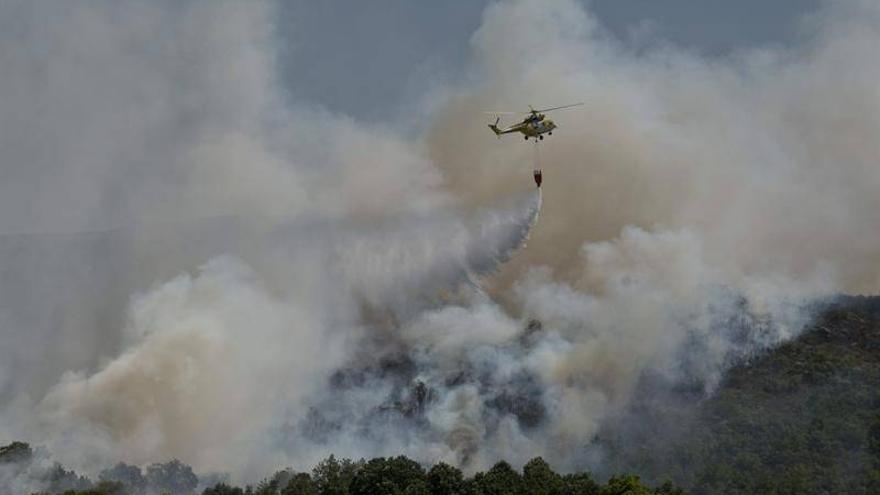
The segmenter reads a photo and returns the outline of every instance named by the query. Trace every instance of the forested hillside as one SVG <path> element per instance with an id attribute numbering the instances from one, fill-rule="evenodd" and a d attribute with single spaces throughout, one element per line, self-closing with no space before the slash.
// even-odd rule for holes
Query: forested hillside
<path id="1" fill-rule="evenodd" d="M 618 494 L 683 493 L 677 485 L 696 495 L 740 493 L 785 494 L 880 494 L 880 298 L 847 297 L 826 306 L 806 331 L 798 338 L 730 369 L 717 390 L 707 397 L 699 390 L 680 387 L 664 390 L 663 385 L 646 377 L 641 388 L 655 388 L 633 406 L 634 411 L 604 428 L 591 447 L 601 453 L 600 468 L 594 473 L 559 474 L 538 457 L 519 470 L 502 461 L 487 471 L 468 477 L 450 465 L 423 466 L 404 457 L 351 461 L 330 457 L 308 472 L 283 470 L 252 487 L 236 487 L 215 479 L 197 477 L 189 467 L 177 461 L 151 465 L 145 469 L 121 464 L 103 471 L 95 482 L 47 462 L 27 444 L 17 443 L 0 448 L 0 474 L 8 481 L 23 472 L 47 493 L 106 494 L 202 493 L 206 495 L 269 494 L 527 494 Z"/>
<path id="2" fill-rule="evenodd" d="M 880 494 L 880 298 L 845 297 L 828 306 L 800 337 L 728 371 L 719 389 L 696 408 L 685 406 L 687 391 L 678 391 L 680 402 L 664 408 L 656 402 L 640 404 L 642 414 L 652 405 L 651 421 L 638 428 L 623 421 L 606 432 L 610 469 L 634 469 L 650 480 L 670 478 L 696 494 L 765 493 L 818 494 L 823 493 Z"/>

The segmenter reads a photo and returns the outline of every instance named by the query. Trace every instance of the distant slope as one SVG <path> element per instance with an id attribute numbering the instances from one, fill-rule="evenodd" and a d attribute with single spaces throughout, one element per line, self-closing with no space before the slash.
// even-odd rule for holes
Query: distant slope
<path id="1" fill-rule="evenodd" d="M 652 420 L 638 427 L 621 422 L 598 441 L 606 443 L 612 469 L 644 473 L 648 479 L 672 478 L 695 494 L 750 493 L 833 494 L 880 493 L 880 297 L 843 297 L 823 311 L 812 326 L 797 339 L 730 370 L 719 390 L 695 409 L 683 407 L 687 394 L 681 393 L 676 404 L 655 410 Z"/>

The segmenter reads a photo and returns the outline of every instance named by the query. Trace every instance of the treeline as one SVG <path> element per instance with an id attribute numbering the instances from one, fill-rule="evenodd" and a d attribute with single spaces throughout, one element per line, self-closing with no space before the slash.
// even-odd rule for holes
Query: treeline
<path id="1" fill-rule="evenodd" d="M 588 472 L 562 475 L 556 473 L 541 457 L 530 460 L 519 473 L 503 460 L 486 471 L 466 478 L 459 469 L 441 462 L 427 469 L 416 462 L 403 456 L 387 458 L 376 458 L 366 461 L 337 460 L 332 456 L 320 463 L 309 473 L 281 471 L 254 487 L 239 488 L 221 484 L 205 490 L 202 495 L 464 495 L 683 495 L 684 491 L 668 483 L 652 489 L 642 483 L 638 476 L 630 475 L 614 476 L 604 484 L 598 484 Z"/>
<path id="2" fill-rule="evenodd" d="M 60 494 L 149 495 L 177 495 L 194 493 L 199 483 L 199 479 L 193 471 L 191 467 L 175 459 L 167 462 L 150 464 L 143 472 L 139 467 L 120 463 L 99 473 L 97 483 L 68 469 L 57 463 L 51 462 L 45 452 L 35 452 L 28 443 L 14 442 L 8 445 L 0 447 L 0 495 L 20 495 L 30 493 L 41 494 Z"/>
<path id="3" fill-rule="evenodd" d="M 531 460 L 519 472 L 502 460 L 486 471 L 467 477 L 458 468 L 442 462 L 428 468 L 404 456 L 355 461 L 330 456 L 308 472 L 300 472 L 290 469 L 281 470 L 254 486 L 237 487 L 224 482 L 217 482 L 201 490 L 201 495 L 625 495 L 684 495 L 684 491 L 668 482 L 652 489 L 634 475 L 615 475 L 603 484 L 598 482 L 587 472 L 563 475 L 555 472 L 541 457 Z M 28 444 L 16 442 L 0 449 L 0 471 L 4 477 L 0 481 L 10 484 L 5 489 L 17 495 L 24 486 L 40 486 L 41 490 L 30 492 L 36 495 L 194 495 L 200 482 L 190 467 L 176 460 L 149 465 L 143 473 L 139 467 L 121 463 L 100 473 L 96 483 L 56 464 L 49 468 L 33 471 L 34 453 Z M 28 474 L 23 478 L 9 477 L 16 472 Z"/>

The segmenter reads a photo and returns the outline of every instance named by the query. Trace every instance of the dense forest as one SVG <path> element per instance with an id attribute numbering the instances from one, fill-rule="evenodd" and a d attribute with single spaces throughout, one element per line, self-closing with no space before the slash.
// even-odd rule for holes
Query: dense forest
<path id="1" fill-rule="evenodd" d="M 642 386 L 656 389 L 633 404 L 632 411 L 603 428 L 592 446 L 603 453 L 602 468 L 594 473 L 557 474 L 539 457 L 517 470 L 502 460 L 486 471 L 467 477 L 458 468 L 442 463 L 426 467 L 403 456 L 355 461 L 329 457 L 307 472 L 284 469 L 254 486 L 236 487 L 221 479 L 199 478 L 190 467 L 176 460 L 151 465 L 143 469 L 121 463 L 100 473 L 95 482 L 40 458 L 46 454 L 20 441 L 0 448 L 0 480 L 12 480 L 17 472 L 28 472 L 41 493 L 136 495 L 201 493 L 205 495 L 351 494 L 657 494 L 691 493 L 695 495 L 742 493 L 817 494 L 823 493 L 880 494 L 880 298 L 845 297 L 822 309 L 812 325 L 796 339 L 729 369 L 718 389 L 707 397 L 685 387 L 664 390 L 662 385 L 646 377 Z M 14 488 L 2 487 L 0 494 L 17 493 Z"/>
<path id="2" fill-rule="evenodd" d="M 798 338 L 728 370 L 719 389 L 693 408 L 686 389 L 669 392 L 682 398 L 677 404 L 667 396 L 661 401 L 636 402 L 632 420 L 622 419 L 618 425 L 609 427 L 600 441 L 608 455 L 607 469 L 624 469 L 639 472 L 645 480 L 671 479 L 696 495 L 739 493 L 824 494 L 828 493 L 880 494 L 880 297 L 844 297 L 822 309 L 813 323 Z"/>
<path id="3" fill-rule="evenodd" d="M 309 472 L 299 472 L 289 469 L 279 471 L 255 486 L 238 487 L 222 482 L 212 484 L 201 491 L 202 495 L 429 495 L 479 494 L 616 495 L 684 494 L 682 490 L 667 482 L 653 489 L 644 484 L 637 475 L 612 476 L 605 484 L 598 483 L 588 472 L 559 475 L 541 458 L 530 460 L 520 472 L 502 460 L 488 470 L 466 478 L 458 468 L 441 462 L 427 469 L 418 463 L 403 456 L 355 461 L 331 456 L 318 464 Z M 56 464 L 42 472 L 41 482 L 45 491 L 36 493 L 72 495 L 134 495 L 195 494 L 201 482 L 189 466 L 174 460 L 166 463 L 150 465 L 144 473 L 137 467 L 121 463 L 100 473 L 96 484 Z M 0 468 L 28 469 L 34 453 L 26 443 L 17 442 L 0 449 Z"/>

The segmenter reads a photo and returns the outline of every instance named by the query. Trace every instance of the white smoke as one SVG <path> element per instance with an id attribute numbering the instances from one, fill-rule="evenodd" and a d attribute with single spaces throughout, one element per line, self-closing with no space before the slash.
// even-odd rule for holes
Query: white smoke
<path id="1" fill-rule="evenodd" d="M 345 344 L 325 321 L 336 315 L 327 315 L 308 309 L 316 301 L 290 300 L 263 287 L 253 273 L 239 263 L 217 258 L 204 266 L 196 277 L 181 276 L 134 300 L 125 334 L 129 344 L 123 353 L 91 376 L 68 372 L 38 405 L 51 448 L 73 435 L 76 444 L 68 447 L 101 461 L 120 457 L 141 465 L 151 461 L 157 453 L 173 453 L 201 467 L 220 469 L 232 463 L 237 456 L 249 459 L 263 456 L 254 442 L 294 404 L 320 384 L 321 379 L 339 360 Z M 78 442 L 88 438 L 87 448 Z"/>
<path id="2" fill-rule="evenodd" d="M 404 453 L 427 462 L 445 460 L 476 470 L 503 458 L 518 463 L 540 454 L 563 470 L 594 461 L 587 446 L 603 423 L 625 409 L 646 373 L 714 390 L 730 363 L 796 335 L 808 318 L 803 302 L 837 291 L 875 292 L 880 284 L 877 149 L 880 109 L 876 64 L 868 63 L 880 36 L 879 10 L 870 2 L 832 2 L 812 18 L 805 46 L 756 50 L 710 61 L 670 46 L 639 54 L 614 41 L 576 1 L 519 1 L 491 4 L 471 42 L 474 54 L 469 85 L 443 88 L 427 132 L 417 139 L 285 100 L 276 80 L 270 3 L 11 3 L 0 6 L 0 63 L 9 77 L 0 78 L 0 231 L 0 262 L 6 276 L 0 289 L 0 438 L 44 444 L 64 465 L 94 473 L 121 460 L 140 465 L 176 457 L 202 471 L 229 471 L 235 480 L 251 481 L 288 462 L 303 468 L 329 453 L 354 457 Z M 582 100 L 586 107 L 555 115 L 560 128 L 542 147 L 546 194 L 529 193 L 532 147 L 512 139 L 496 141 L 476 115 L 484 109 Z"/>

